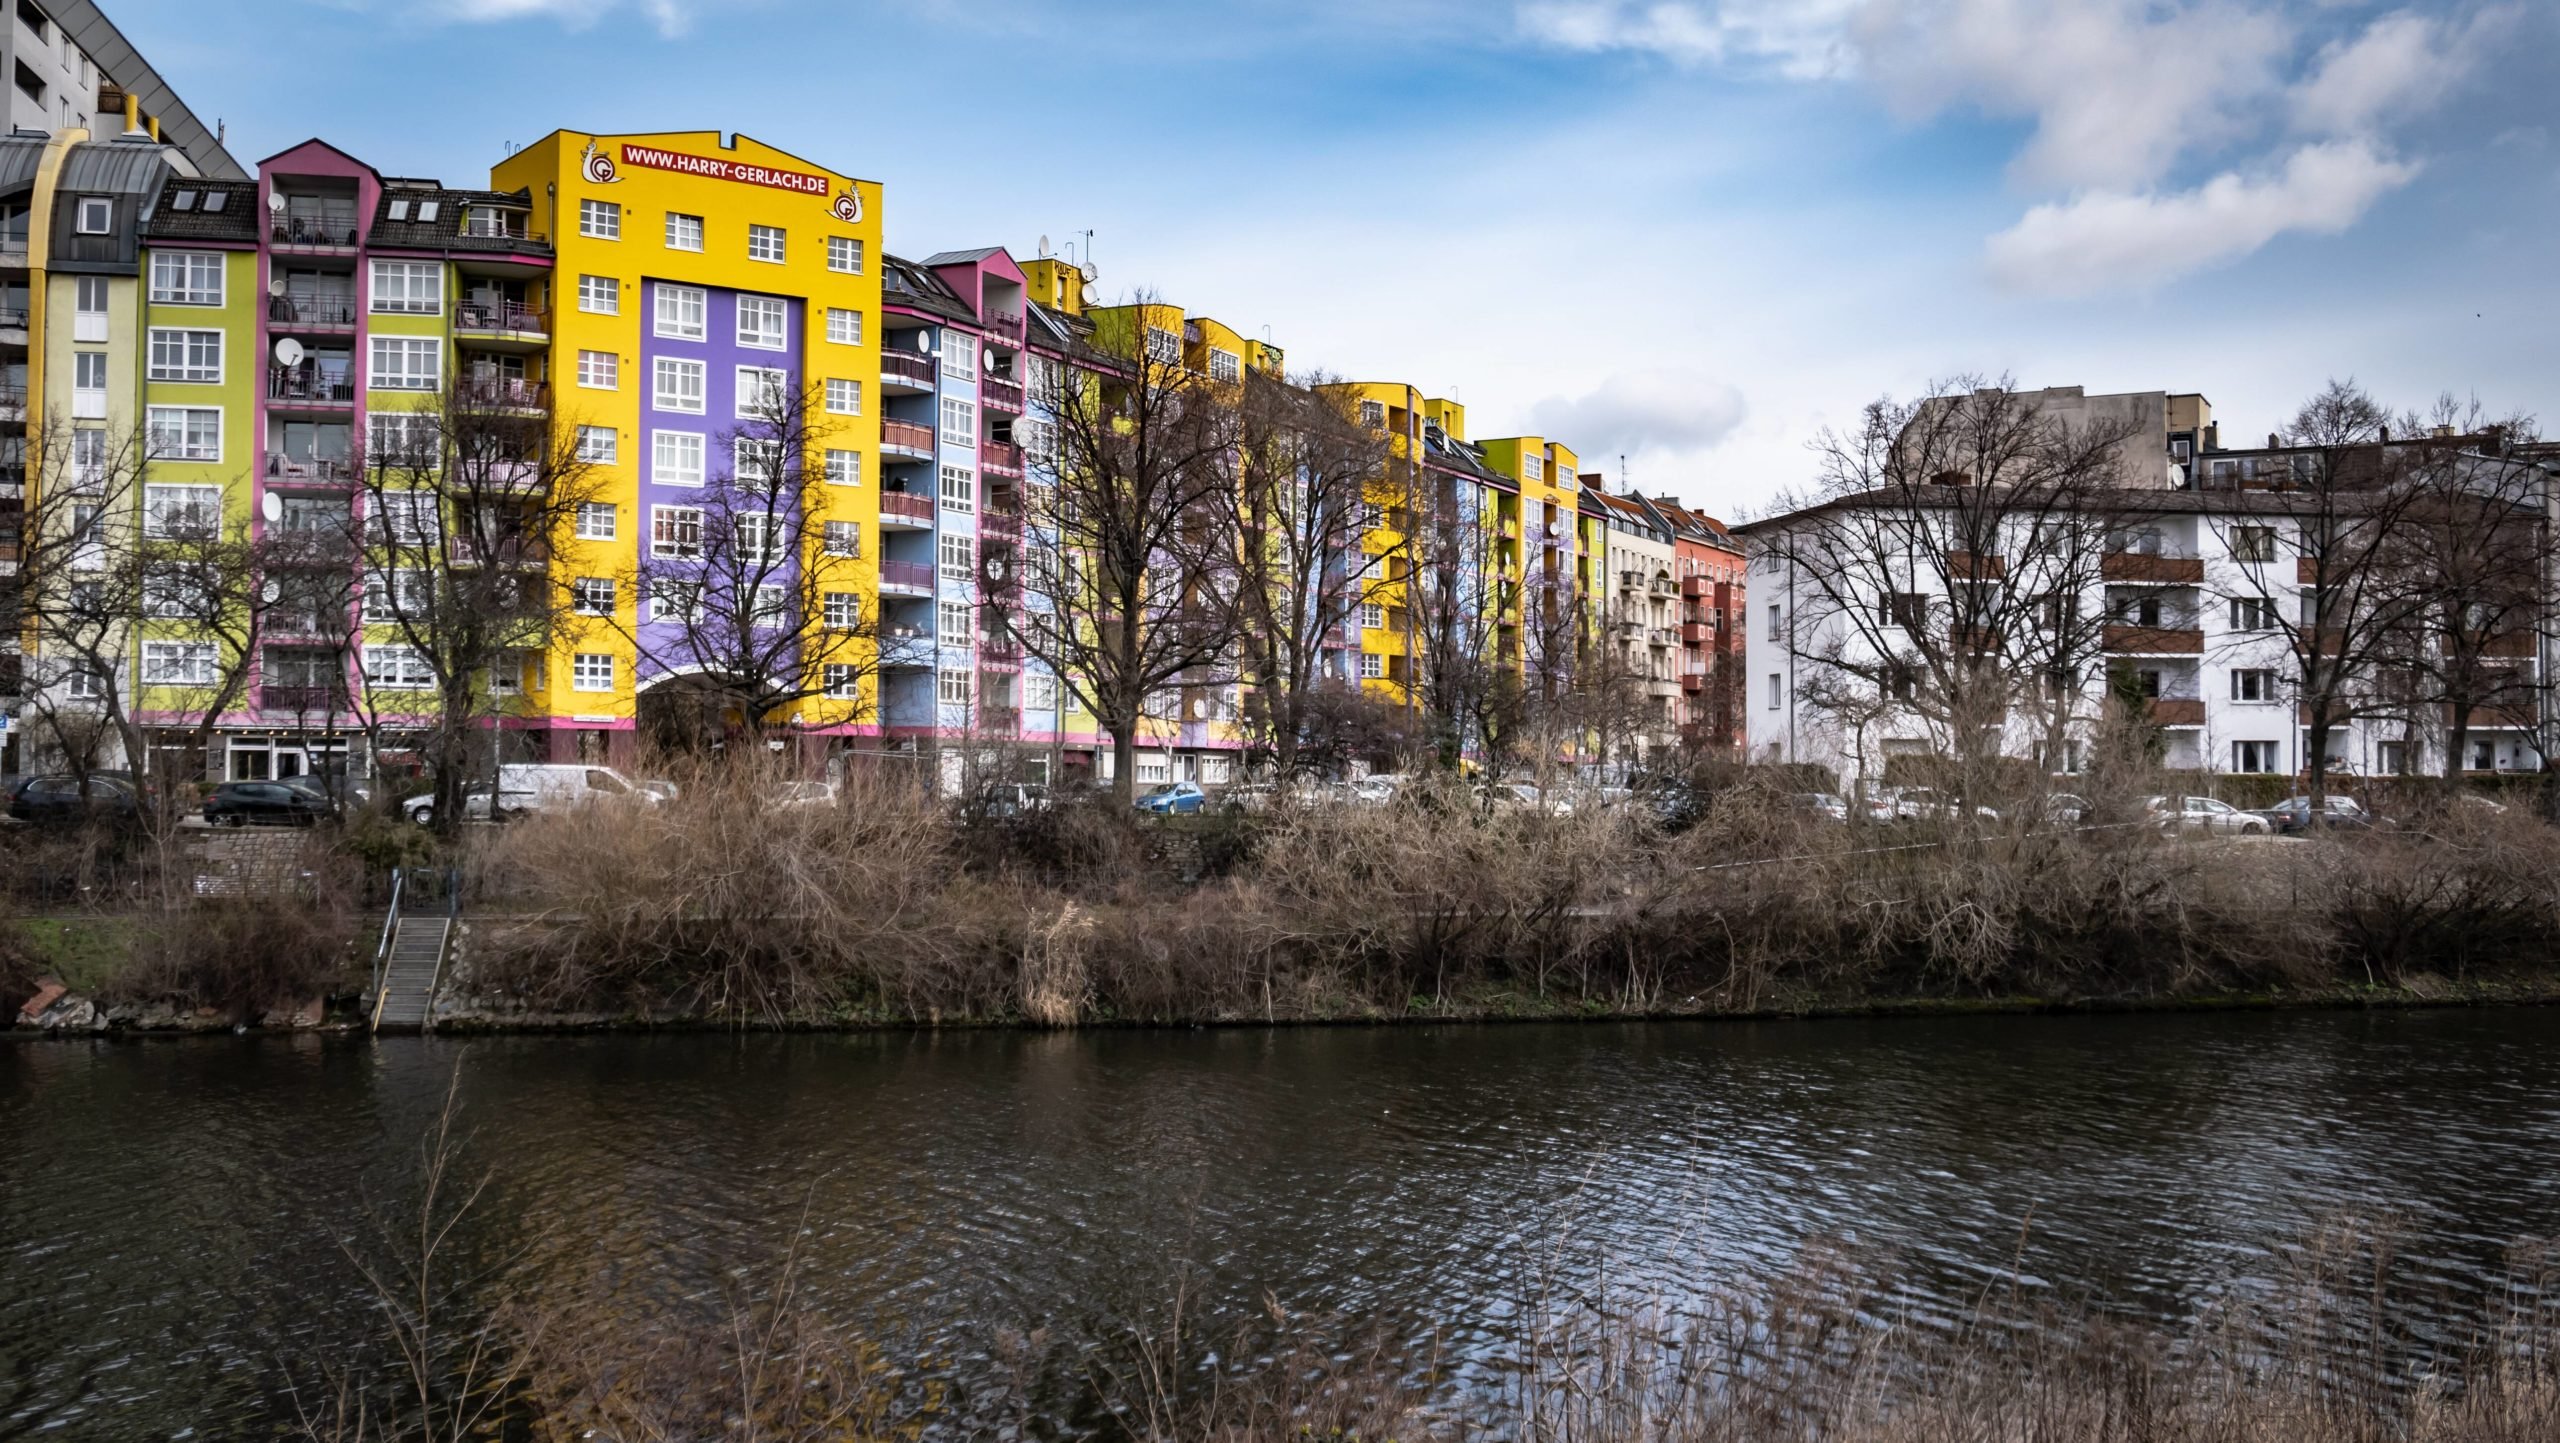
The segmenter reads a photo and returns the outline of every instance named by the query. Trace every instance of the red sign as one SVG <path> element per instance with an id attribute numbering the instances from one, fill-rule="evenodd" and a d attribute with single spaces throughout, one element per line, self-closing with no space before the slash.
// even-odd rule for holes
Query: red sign
<path id="1" fill-rule="evenodd" d="M 628 165 L 700 176 L 707 178 L 823 196 L 831 189 L 832 181 L 825 175 L 777 169 L 626 143 L 621 147 L 622 160 Z"/>

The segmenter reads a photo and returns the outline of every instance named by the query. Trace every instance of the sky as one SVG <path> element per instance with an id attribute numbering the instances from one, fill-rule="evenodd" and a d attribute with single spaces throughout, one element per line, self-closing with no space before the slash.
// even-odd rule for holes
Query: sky
<path id="1" fill-rule="evenodd" d="M 1575 447 L 1587 471 L 1741 520 L 1818 481 L 1810 442 L 1872 402 L 1959 378 L 2206 394 L 2228 439 L 2255 440 L 2329 379 L 2354 379 L 2399 408 L 2450 393 L 2560 429 L 2560 3 L 2546 0 L 1596 0 L 864 0 L 102 0 L 113 19 L 246 164 L 318 134 L 387 172 L 483 183 L 490 164 L 549 130 L 737 130 L 885 187 L 887 245 L 905 256 L 992 243 L 1032 256 L 1043 237 L 1093 259 L 1103 300 L 1147 293 L 1283 345 L 1293 369 L 1413 385 L 1466 403 L 1471 435 L 1543 434 Z"/>

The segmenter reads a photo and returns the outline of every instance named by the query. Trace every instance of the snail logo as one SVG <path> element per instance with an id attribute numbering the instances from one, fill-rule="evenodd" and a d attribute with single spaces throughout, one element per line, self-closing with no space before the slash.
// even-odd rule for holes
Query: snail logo
<path id="1" fill-rule="evenodd" d="M 848 223 L 858 223 L 862 218 L 862 204 L 857 191 L 850 189 L 836 196 L 830 212 L 836 219 Z"/>
<path id="2" fill-rule="evenodd" d="M 614 161 L 590 140 L 583 153 L 581 168 L 586 179 L 591 183 L 602 184 L 613 183 L 619 179 Z"/>

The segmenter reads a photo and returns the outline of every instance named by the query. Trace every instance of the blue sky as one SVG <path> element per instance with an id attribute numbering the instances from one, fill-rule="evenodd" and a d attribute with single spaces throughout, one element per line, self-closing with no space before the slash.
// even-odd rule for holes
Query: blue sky
<path id="1" fill-rule="evenodd" d="M 507 149 L 553 128 L 741 130 L 885 186 L 889 245 L 904 254 L 999 242 L 1023 254 L 1090 228 L 1107 298 L 1142 289 L 1286 345 L 1293 364 L 1456 395 L 1480 436 L 1540 431 L 1580 447 L 1586 466 L 1741 517 L 1809 479 L 1808 438 L 1875 398 L 1964 372 L 2099 389 L 2203 390 L 2231 436 L 2267 432 L 2328 377 L 2355 377 L 2397 404 L 2419 406 L 2446 390 L 2560 422 L 2560 117 L 2560 6 L 2541 0 L 2402 5 L 2306 0 L 977 0 L 106 0 L 118 23 L 247 163 L 317 133 L 392 172 L 474 180 Z"/>

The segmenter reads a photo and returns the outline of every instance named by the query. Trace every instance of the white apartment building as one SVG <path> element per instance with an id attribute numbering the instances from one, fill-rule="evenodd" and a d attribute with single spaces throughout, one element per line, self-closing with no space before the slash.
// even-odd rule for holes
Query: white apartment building
<path id="1" fill-rule="evenodd" d="M 224 149 L 220 134 L 202 124 L 97 6 L 88 0 L 4 0 L 11 14 L 0 25 L 0 75 L 6 75 L 9 130 L 51 133 L 75 128 L 89 131 L 93 139 L 106 140 L 133 129 L 178 148 L 199 176 L 246 180 L 247 174 Z"/>
<path id="2" fill-rule="evenodd" d="M 1601 643 L 1612 650 L 1628 677 L 1641 679 L 1649 729 L 1636 739 L 1639 750 L 1673 744 L 1680 719 L 1681 605 L 1672 528 L 1642 499 L 1600 492 L 1592 478 L 1585 477 L 1584 503 L 1600 515 L 1604 589 L 1598 618 Z"/>
<path id="3" fill-rule="evenodd" d="M 1996 625 L 2014 631 L 2054 625 L 2083 639 L 2045 654 L 2002 640 L 1999 654 L 2016 675 L 2002 690 L 2023 700 L 1988 725 L 2000 727 L 1999 751 L 2065 775 L 2084 767 L 2112 696 L 2142 697 L 2169 769 L 2206 773 L 2301 775 L 2312 743 L 2301 698 L 2298 636 L 2319 607 L 2301 499 L 2283 488 L 2306 458 L 2280 449 L 2203 453 L 2192 484 L 2112 493 L 2100 514 L 2062 523 L 2022 516 L 2004 521 L 2003 556 L 1847 556 L 1821 576 L 1825 551 L 1901 524 L 1923 531 L 1931 523 L 1903 501 L 1878 528 L 1840 525 L 1837 500 L 1734 528 L 1750 548 L 1746 723 L 1753 760 L 1828 765 L 1846 787 L 1882 782 L 1894 756 L 1943 754 L 1951 720 L 1896 676 L 1902 650 L 1930 651 L 1908 628 L 1935 627 L 1941 653 L 1954 616 L 1995 614 L 1957 591 L 1978 585 L 2004 593 Z M 2484 772 L 2539 771 L 2548 702 L 2535 682 L 2550 667 L 2549 643 L 2527 626 L 2490 650 L 2518 674 L 2518 700 L 2471 717 L 2460 769 Z M 2414 705 L 2345 722 L 2327 738 L 2333 775 L 2435 774 L 2445 763 L 2444 707 Z M 2083 539 L 2039 547 L 2033 527 L 2086 525 Z M 2063 559 L 2083 547 L 2085 564 Z"/>

